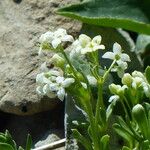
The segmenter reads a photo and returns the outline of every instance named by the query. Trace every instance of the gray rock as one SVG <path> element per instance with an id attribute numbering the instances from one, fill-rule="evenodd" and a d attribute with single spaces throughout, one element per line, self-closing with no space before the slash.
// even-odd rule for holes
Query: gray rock
<path id="1" fill-rule="evenodd" d="M 2 0 L 0 3 L 0 66 L 0 110 L 11 113 L 19 115 L 28 115 L 33 114 L 47 110 L 53 109 L 57 104 L 59 100 L 51 100 L 47 98 L 42 98 L 37 95 L 35 91 L 36 88 L 35 79 L 36 76 L 39 71 L 39 67 L 42 63 L 39 59 L 37 55 L 38 50 L 37 43 L 39 36 L 43 33 L 50 29 L 51 30 L 55 29 L 59 27 L 63 27 L 68 30 L 69 33 L 76 35 L 80 29 L 81 25 L 79 22 L 70 20 L 63 17 L 55 14 L 55 10 L 65 4 L 72 2 L 71 0 L 24 0 L 15 1 L 17 0 Z M 73 0 L 74 3 L 78 0 Z"/>

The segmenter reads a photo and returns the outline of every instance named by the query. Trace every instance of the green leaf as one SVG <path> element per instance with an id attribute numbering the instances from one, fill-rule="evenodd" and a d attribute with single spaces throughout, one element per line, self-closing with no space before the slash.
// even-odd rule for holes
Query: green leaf
<path id="1" fill-rule="evenodd" d="M 84 1 L 78 4 L 75 4 L 59 9 L 57 13 L 71 18 L 77 19 L 85 23 L 109 27 L 122 28 L 130 30 L 137 32 L 148 34 L 150 34 L 150 10 L 149 12 L 150 1 L 148 0 L 87 0 L 89 1 Z"/>
<path id="2" fill-rule="evenodd" d="M 147 140 L 145 140 L 142 144 L 142 149 L 145 150 L 149 150 L 150 148 L 150 142 Z"/>
<path id="3" fill-rule="evenodd" d="M 24 150 L 31 150 L 32 144 L 32 139 L 30 134 L 28 134 L 26 144 L 26 149 Z"/>
<path id="4" fill-rule="evenodd" d="M 113 126 L 113 127 L 117 134 L 121 136 L 123 139 L 127 141 L 130 146 L 132 145 L 132 143 L 133 139 L 131 134 L 124 128 L 122 128 L 119 124 L 115 123 Z"/>
<path id="5" fill-rule="evenodd" d="M 5 136 L 1 135 L 0 136 L 0 143 L 5 143 L 7 140 Z"/>
<path id="6" fill-rule="evenodd" d="M 123 146 L 122 150 L 133 150 L 125 146 Z"/>
<path id="7" fill-rule="evenodd" d="M 148 66 L 145 70 L 145 75 L 148 82 L 150 85 L 150 66 Z"/>
<path id="8" fill-rule="evenodd" d="M 109 144 L 110 136 L 108 135 L 104 135 L 101 139 L 100 141 L 102 145 L 102 149 L 105 150 L 109 150 Z"/>
<path id="9" fill-rule="evenodd" d="M 11 145 L 14 149 L 15 150 L 17 150 L 17 147 L 15 141 L 13 140 L 11 135 L 7 129 L 5 132 L 5 136 L 7 140 L 6 142 Z"/>
<path id="10" fill-rule="evenodd" d="M 75 129 L 72 129 L 73 134 L 74 138 L 76 138 L 78 141 L 79 142 L 87 149 L 85 150 L 92 150 L 92 145 L 90 141 L 89 141 L 83 136 Z"/>
<path id="11" fill-rule="evenodd" d="M 0 143 L 0 150 L 14 150 L 14 149 L 10 144 L 4 143 Z"/>

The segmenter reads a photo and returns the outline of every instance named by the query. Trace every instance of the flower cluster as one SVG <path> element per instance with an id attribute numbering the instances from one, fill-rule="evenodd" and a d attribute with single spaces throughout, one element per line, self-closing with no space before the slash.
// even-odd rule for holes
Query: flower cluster
<path id="1" fill-rule="evenodd" d="M 51 69 L 51 70 L 45 73 L 41 73 L 37 75 L 36 80 L 36 82 L 38 86 L 36 90 L 38 94 L 44 96 L 42 95 L 46 95 L 50 98 L 55 98 L 56 96 L 61 100 L 63 100 L 65 96 L 66 93 L 65 90 L 67 88 L 73 83 L 75 82 L 74 78 L 65 78 L 63 77 L 61 72 L 53 69 Z"/>
<path id="2" fill-rule="evenodd" d="M 39 56 L 40 55 L 42 54 L 42 50 L 45 49 L 50 49 L 48 50 L 57 49 L 62 43 L 67 42 L 73 42 L 74 40 L 74 38 L 70 35 L 68 35 L 65 29 L 60 28 L 54 32 L 49 31 L 41 35 L 41 37 L 39 39 L 40 44 L 41 44 L 39 52 Z"/>
<path id="3" fill-rule="evenodd" d="M 42 68 L 46 68 L 46 71 L 41 73 L 37 75 L 36 81 L 38 86 L 37 89 L 37 93 L 41 95 L 46 95 L 51 98 L 57 97 L 61 100 L 63 100 L 66 93 L 65 90 L 67 88 L 73 83 L 77 84 L 82 85 L 83 88 L 87 89 L 88 84 L 93 87 L 98 85 L 98 80 L 102 78 L 99 72 L 100 67 L 99 65 L 98 50 L 102 50 L 105 49 L 105 46 L 101 44 L 102 39 L 100 35 L 98 35 L 93 38 L 91 38 L 85 34 L 81 34 L 78 39 L 77 38 L 74 42 L 74 38 L 70 35 L 68 35 L 65 29 L 61 28 L 53 32 L 49 31 L 41 35 L 39 41 L 41 45 L 40 46 L 39 54 L 41 54 L 43 50 L 49 49 L 55 53 L 48 61 L 53 65 L 54 65 L 54 69 L 49 69 L 42 65 Z M 116 42 L 113 46 L 113 52 L 107 52 L 101 57 L 116 60 L 111 69 L 111 71 L 116 71 L 120 77 L 123 75 L 124 71 L 127 67 L 127 61 L 131 61 L 128 55 L 121 52 L 121 46 Z M 71 50 L 67 51 L 64 48 L 64 42 L 72 42 Z M 94 59 L 89 63 L 86 56 L 90 56 L 89 58 Z M 58 70 L 62 70 L 61 74 Z M 79 76 L 80 73 L 80 78 Z"/>
<path id="4" fill-rule="evenodd" d="M 120 98 L 123 97 L 121 96 L 126 94 L 126 97 L 132 101 L 130 102 L 137 103 L 142 99 L 144 95 L 149 98 L 150 98 L 150 86 L 146 78 L 143 73 L 142 73 L 138 71 L 133 71 L 131 75 L 129 73 L 125 73 L 123 76 L 122 81 L 123 86 L 112 84 L 109 86 L 109 88 L 112 94 L 115 94 L 111 97 L 110 97 L 109 101 L 111 102 L 113 100 L 119 99 L 119 96 Z"/>

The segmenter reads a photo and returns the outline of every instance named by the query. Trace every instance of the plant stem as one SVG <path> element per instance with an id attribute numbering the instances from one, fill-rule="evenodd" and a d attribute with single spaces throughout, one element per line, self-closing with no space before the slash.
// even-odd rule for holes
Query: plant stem
<path id="1" fill-rule="evenodd" d="M 96 111 L 95 116 L 97 124 L 100 117 L 100 108 L 105 109 L 105 107 L 103 101 L 103 93 L 102 95 L 103 91 L 103 82 L 101 80 L 101 78 L 98 82 L 98 97 L 96 107 Z"/>
<path id="2" fill-rule="evenodd" d="M 99 150 L 100 148 L 99 141 L 101 140 L 97 137 L 100 137 L 98 135 L 97 128 L 97 124 L 96 126 L 94 116 L 92 108 L 90 101 L 87 101 L 86 106 L 87 104 L 87 111 L 90 123 L 91 127 L 91 132 L 93 144 L 94 145 L 93 148 L 95 150 Z"/>
<path id="3" fill-rule="evenodd" d="M 108 70 L 107 70 L 103 76 L 103 81 L 104 83 L 109 73 L 113 67 L 116 62 L 116 60 L 114 60 Z"/>
<path id="4" fill-rule="evenodd" d="M 61 51 L 65 58 L 71 69 L 73 73 L 73 74 L 75 77 L 79 85 L 81 85 L 80 81 L 79 80 L 75 70 L 68 57 L 64 51 Z"/>

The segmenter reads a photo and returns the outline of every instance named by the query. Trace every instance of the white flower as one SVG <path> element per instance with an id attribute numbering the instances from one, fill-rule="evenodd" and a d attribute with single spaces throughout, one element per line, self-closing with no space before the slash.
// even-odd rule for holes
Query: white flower
<path id="1" fill-rule="evenodd" d="M 71 42 L 75 41 L 74 40 L 72 36 L 67 34 L 66 30 L 61 28 L 59 28 L 59 29 L 55 31 L 53 37 L 54 35 L 52 42 L 51 43 L 54 49 L 56 49 L 61 42 L 68 42 L 66 41 Z"/>
<path id="2" fill-rule="evenodd" d="M 46 95 L 50 98 L 55 98 L 57 96 L 54 92 L 50 90 L 49 85 L 50 84 L 46 84 L 43 88 L 43 92 L 45 96 Z"/>
<path id="3" fill-rule="evenodd" d="M 66 92 L 65 93 L 65 88 L 68 88 L 71 84 L 75 82 L 75 79 L 73 78 L 64 78 L 59 71 L 53 69 L 49 71 L 50 72 L 38 74 L 36 78 L 36 82 L 38 85 L 37 89 L 36 90 L 39 95 L 46 95 L 50 98 L 55 98 L 56 96 L 61 100 L 63 100 L 65 96 Z"/>
<path id="4" fill-rule="evenodd" d="M 73 42 L 74 40 L 72 36 L 67 34 L 66 30 L 61 28 L 60 28 L 54 32 L 49 32 L 51 31 L 44 33 L 46 34 L 42 34 L 39 40 L 40 43 L 42 44 L 46 43 L 49 44 L 55 49 L 63 42 L 68 42 L 66 41 L 70 42 Z"/>
<path id="5" fill-rule="evenodd" d="M 41 35 L 40 39 L 39 37 L 39 42 L 42 43 L 48 43 L 52 41 L 53 39 L 53 32 L 48 31 L 48 32 L 45 33 Z"/>
<path id="6" fill-rule="evenodd" d="M 123 53 L 122 52 L 121 46 L 117 43 L 114 43 L 113 48 L 113 52 L 107 52 L 101 57 L 104 58 L 110 59 L 112 60 L 116 60 L 116 62 L 117 66 L 114 66 L 111 71 L 116 72 L 117 72 L 118 76 L 121 78 L 122 78 L 124 74 L 124 70 L 127 69 L 128 66 L 126 62 L 129 62 L 130 60 L 130 58 L 127 54 Z"/>
<path id="7" fill-rule="evenodd" d="M 95 77 L 90 75 L 87 75 L 87 79 L 88 79 L 90 85 L 95 86 L 97 85 L 97 81 Z"/>
<path id="8" fill-rule="evenodd" d="M 113 60 L 120 60 L 124 62 L 129 61 L 130 61 L 130 58 L 127 54 L 123 53 L 122 54 L 122 49 L 120 45 L 118 43 L 114 43 L 113 48 L 113 52 L 107 52 L 101 57 L 103 58 L 107 58 Z"/>
<path id="9" fill-rule="evenodd" d="M 66 79 L 63 77 L 58 76 L 56 79 L 55 83 L 53 83 L 49 85 L 49 89 L 54 92 L 56 92 L 57 95 L 60 100 L 63 100 L 65 96 L 66 92 L 65 94 L 65 88 L 69 87 L 71 84 L 75 82 L 76 81 L 72 78 L 66 78 Z"/>
<path id="10" fill-rule="evenodd" d="M 72 50 L 70 55 L 73 57 L 73 55 L 81 55 L 81 54 L 83 55 L 89 52 L 91 52 L 95 51 L 99 49 L 105 49 L 105 46 L 103 45 L 101 45 L 101 37 L 100 35 L 96 36 L 92 39 L 88 36 L 84 34 L 81 34 L 79 37 L 73 44 L 74 49 Z"/>

